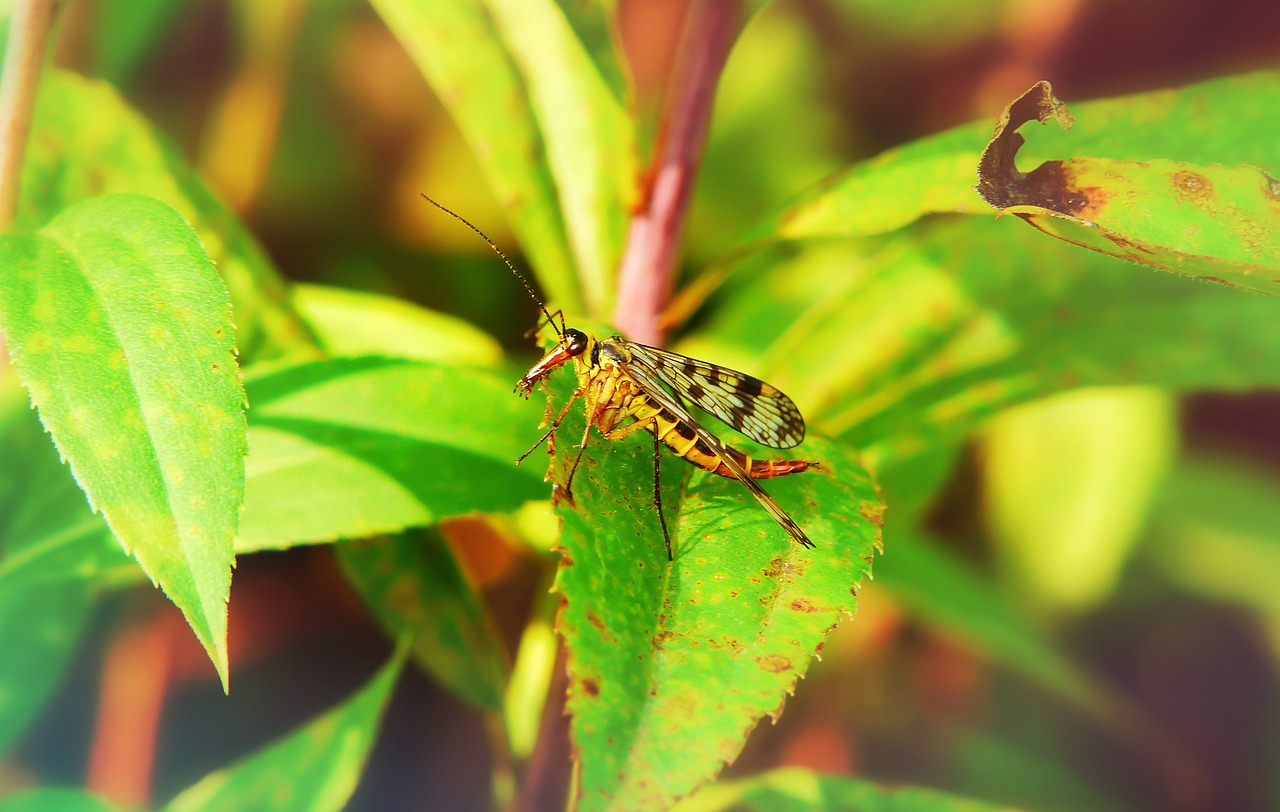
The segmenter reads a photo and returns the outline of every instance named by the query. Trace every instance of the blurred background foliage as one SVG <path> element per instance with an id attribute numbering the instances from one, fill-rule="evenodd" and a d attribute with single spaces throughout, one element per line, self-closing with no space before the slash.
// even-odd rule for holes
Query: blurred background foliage
<path id="1" fill-rule="evenodd" d="M 755 731 L 732 776 L 786 764 L 927 786 L 1039 809 L 1271 809 L 1280 807 L 1280 682 L 1280 489 L 1280 397 L 1273 393 L 1173 397 L 1159 390 L 1119 388 L 1068 394 L 1003 413 L 960 451 L 954 471 L 905 472 L 921 481 L 949 478 L 931 530 L 1059 641 L 1128 716 L 1102 722 L 977 654 L 964 638 L 922 621 L 873 581 L 861 591 L 858 621 L 839 628 L 779 723 Z M 463 317 L 497 338 L 518 358 L 532 354 L 524 335 L 535 315 L 527 297 L 479 240 L 422 204 L 424 189 L 476 223 L 513 255 L 517 244 L 463 139 L 402 48 L 367 3 L 355 0 L 74 0 L 62 15 L 54 63 L 110 82 L 169 137 L 244 220 L 288 279 L 388 294 Z M 1276 63 L 1280 8 L 1266 0 L 1054 0 L 796 0 L 772 4 L 749 25 L 728 64 L 684 242 L 685 270 L 690 276 L 795 193 L 833 171 L 896 145 L 972 120 L 990 121 L 1014 95 L 1044 77 L 1069 101 L 1171 86 Z M 386 644 L 325 548 L 243 557 L 236 572 L 229 624 L 236 686 L 229 701 L 177 613 L 157 592 L 122 592 L 86 622 L 91 631 L 50 706 L 0 766 L 0 787 L 65 783 L 106 792 L 137 779 L 158 799 L 347 696 L 385 658 Z M 489 735 L 467 705 L 415 673 L 406 673 L 353 806 L 390 809 L 400 797 L 431 798 L 439 808 L 481 808 L 490 792 Z M 470 581 L 480 586 L 513 649 L 547 581 L 540 558 L 485 525 L 460 522 L 448 529 Z M 620 0 L 618 7 L 642 120 L 653 118 L 681 0 Z M 136 736 L 150 737 L 155 758 L 121 766 L 106 755 L 140 751 Z M 0 367 L 0 403 L 23 404 L 11 374 Z M 1059 509 L 1072 512 L 1051 538 L 1042 532 Z M 1058 478 L 1029 477 L 1052 458 Z M 969 606 L 956 597 L 955 612 L 981 612 L 982 595 Z"/>

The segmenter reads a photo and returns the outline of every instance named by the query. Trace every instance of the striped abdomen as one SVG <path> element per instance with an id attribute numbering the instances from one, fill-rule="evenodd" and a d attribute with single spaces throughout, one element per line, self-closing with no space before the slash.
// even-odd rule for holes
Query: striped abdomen
<path id="1" fill-rule="evenodd" d="M 661 441 L 677 454 L 698 467 L 724 477 L 731 478 L 735 476 L 719 456 L 698 437 L 690 426 L 664 409 L 655 409 L 647 427 L 655 433 Z M 801 460 L 752 459 L 749 455 L 724 445 L 721 452 L 734 458 L 753 479 L 771 478 L 803 472 L 817 463 Z"/>

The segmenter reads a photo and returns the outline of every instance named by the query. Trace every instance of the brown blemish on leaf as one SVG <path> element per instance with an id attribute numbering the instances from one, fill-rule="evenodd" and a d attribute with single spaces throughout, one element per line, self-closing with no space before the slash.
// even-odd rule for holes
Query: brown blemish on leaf
<path id="1" fill-rule="evenodd" d="M 1002 113 L 994 129 L 993 137 L 984 150 L 978 169 L 979 183 L 975 188 L 984 199 L 997 209 L 1028 203 L 1028 198 L 1046 200 L 1056 198 L 1065 185 L 1061 161 L 1048 162 L 1027 175 L 1018 171 L 1014 158 L 1026 139 L 1016 131 L 1024 124 L 1033 120 L 1043 123 L 1053 119 L 1064 129 L 1069 129 L 1073 121 L 1064 104 L 1053 96 L 1051 85 L 1043 81 L 1036 84 L 1009 105 Z"/>
<path id="2" fill-rule="evenodd" d="M 593 611 L 588 611 L 586 614 L 588 621 L 599 631 L 603 634 L 606 630 L 606 626 L 603 620 Z"/>
<path id="3" fill-rule="evenodd" d="M 878 528 L 883 528 L 884 514 L 884 506 L 880 504 L 871 505 L 864 503 L 859 512 L 863 518 Z"/>
<path id="4" fill-rule="evenodd" d="M 1174 188 L 1182 198 L 1198 204 L 1204 203 L 1212 199 L 1214 195 L 1214 185 L 1208 177 L 1192 171 L 1180 171 L 1174 173 L 1171 177 Z"/>
<path id="5" fill-rule="evenodd" d="M 580 683 L 588 696 L 595 697 L 599 696 L 600 688 L 598 681 L 593 678 L 583 678 Z"/>
<path id="6" fill-rule="evenodd" d="M 780 655 L 768 655 L 756 658 L 756 662 L 761 669 L 773 673 L 782 673 L 792 669 L 792 664 L 790 658 Z"/>
<path id="7" fill-rule="evenodd" d="M 793 611 L 801 613 L 812 613 L 819 610 L 808 600 L 804 598 L 798 598 L 791 603 L 790 607 Z"/>
<path id="8" fill-rule="evenodd" d="M 1200 278 L 1206 281 L 1215 283 L 1230 287 L 1239 287 L 1231 282 L 1222 278 L 1213 276 L 1204 276 Z"/>
<path id="9" fill-rule="evenodd" d="M 783 560 L 778 557 L 773 558 L 767 567 L 761 570 L 762 575 L 767 578 L 776 580 L 781 575 L 783 568 Z"/>

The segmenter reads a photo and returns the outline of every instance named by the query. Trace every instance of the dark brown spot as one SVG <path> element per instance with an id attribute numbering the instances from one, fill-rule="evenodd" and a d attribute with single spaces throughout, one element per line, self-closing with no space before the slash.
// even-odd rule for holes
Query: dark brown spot
<path id="1" fill-rule="evenodd" d="M 760 668 L 771 673 L 781 673 L 790 670 L 792 667 L 791 660 L 786 656 L 776 655 L 768 655 L 756 658 L 756 661 Z"/>
<path id="2" fill-rule="evenodd" d="M 693 429 L 683 421 L 676 421 L 673 419 L 675 426 L 674 430 L 680 437 L 686 440 L 691 440 L 696 436 Z"/>
<path id="3" fill-rule="evenodd" d="M 812 613 L 819 610 L 808 600 L 803 598 L 799 598 L 792 602 L 790 607 L 793 611 L 803 613 Z"/>
<path id="4" fill-rule="evenodd" d="M 594 611 L 588 611 L 586 615 L 587 618 L 590 623 L 601 632 L 604 633 L 606 629 L 605 623 L 603 621 Z"/>
<path id="5" fill-rule="evenodd" d="M 1233 283 L 1220 277 L 1210 276 L 1199 277 L 1206 281 L 1215 283 L 1230 287 L 1238 287 Z"/>
<path id="6" fill-rule="evenodd" d="M 600 692 L 600 687 L 597 681 L 591 678 L 584 678 L 581 682 L 584 691 L 589 695 L 596 698 Z"/>
<path id="7" fill-rule="evenodd" d="M 1171 177 L 1175 189 L 1182 197 L 1194 201 L 1202 201 L 1212 198 L 1214 194 L 1214 187 L 1212 181 L 1207 177 L 1199 173 L 1188 171 L 1175 172 Z"/>
<path id="8" fill-rule="evenodd" d="M 693 383 L 688 385 L 686 390 L 689 397 L 695 400 L 700 400 L 704 398 L 706 394 L 705 389 L 699 384 Z"/>
<path id="9" fill-rule="evenodd" d="M 754 397 L 762 394 L 764 382 L 757 378 L 749 376 L 744 376 L 739 389 L 746 394 Z M 751 406 L 747 404 L 748 410 Z"/>
<path id="10" fill-rule="evenodd" d="M 783 562 L 781 558 L 776 557 L 771 560 L 769 566 L 761 570 L 762 575 L 768 578 L 776 579 L 780 574 L 782 570 L 782 566 Z"/>

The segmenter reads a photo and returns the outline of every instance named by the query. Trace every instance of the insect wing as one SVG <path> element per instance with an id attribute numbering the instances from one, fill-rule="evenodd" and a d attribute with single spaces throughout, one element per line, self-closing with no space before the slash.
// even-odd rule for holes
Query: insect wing
<path id="1" fill-rule="evenodd" d="M 805 434 L 804 420 L 794 402 L 777 388 L 755 377 L 683 355 L 644 345 L 627 342 L 633 360 L 651 369 L 656 376 L 667 383 L 679 394 L 751 439 L 774 448 L 790 448 L 802 442 Z"/>
<path id="2" fill-rule="evenodd" d="M 633 362 L 622 366 L 624 370 L 641 388 L 650 399 L 688 425 L 700 440 L 708 446 L 730 471 L 755 497 L 772 517 L 801 545 L 811 548 L 815 546 L 796 522 L 746 471 L 736 459 L 725 451 L 725 444 L 699 424 L 682 405 L 669 395 L 659 382 L 655 372 L 651 371 L 643 362 L 635 363 L 634 349 L 637 345 L 630 345 L 633 352 Z M 685 357 L 670 353 L 662 353 L 678 359 Z"/>

